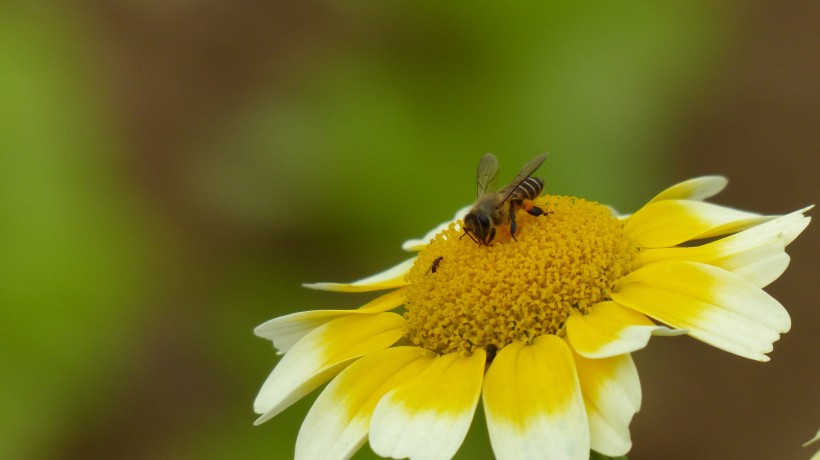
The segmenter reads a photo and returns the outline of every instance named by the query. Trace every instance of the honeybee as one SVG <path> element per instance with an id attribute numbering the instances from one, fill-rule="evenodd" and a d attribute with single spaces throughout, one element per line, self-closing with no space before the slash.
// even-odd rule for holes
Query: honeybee
<path id="1" fill-rule="evenodd" d="M 524 200 L 531 200 L 537 197 L 543 191 L 544 181 L 536 177 L 530 177 L 540 166 L 547 157 L 546 153 L 539 155 L 526 164 L 511 183 L 496 193 L 493 186 L 499 168 L 497 160 L 493 154 L 487 153 L 481 159 L 478 165 L 476 178 L 477 184 L 477 199 L 469 213 L 465 216 L 463 225 L 465 232 L 462 236 L 466 235 L 480 245 L 489 245 L 495 237 L 497 226 L 509 224 L 511 236 L 515 239 L 516 225 L 516 211 L 523 207 Z M 525 210 L 530 214 L 536 216 L 544 215 L 544 211 L 537 207 L 533 206 Z"/>

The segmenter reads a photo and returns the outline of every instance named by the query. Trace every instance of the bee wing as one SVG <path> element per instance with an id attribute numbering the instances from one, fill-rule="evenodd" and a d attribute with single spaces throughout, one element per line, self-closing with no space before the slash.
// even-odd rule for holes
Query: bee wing
<path id="1" fill-rule="evenodd" d="M 523 166 L 521 170 L 513 181 L 503 189 L 504 194 L 503 198 L 499 201 L 499 205 L 505 203 L 520 184 L 534 173 L 546 159 L 548 153 L 545 153 L 537 156 Z"/>
<path id="2" fill-rule="evenodd" d="M 478 166 L 476 175 L 477 189 L 477 197 L 479 198 L 495 192 L 495 181 L 499 168 L 497 158 L 492 154 L 487 152 L 480 160 Z"/>

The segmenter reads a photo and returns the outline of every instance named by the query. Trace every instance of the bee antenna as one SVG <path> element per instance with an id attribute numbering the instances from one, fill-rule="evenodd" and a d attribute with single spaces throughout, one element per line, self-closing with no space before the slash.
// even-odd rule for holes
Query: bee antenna
<path id="1" fill-rule="evenodd" d="M 463 234 L 461 235 L 459 239 L 461 240 L 465 235 L 470 237 L 471 240 L 477 244 L 480 244 L 478 240 L 471 234 L 467 231 L 465 230 Z"/>

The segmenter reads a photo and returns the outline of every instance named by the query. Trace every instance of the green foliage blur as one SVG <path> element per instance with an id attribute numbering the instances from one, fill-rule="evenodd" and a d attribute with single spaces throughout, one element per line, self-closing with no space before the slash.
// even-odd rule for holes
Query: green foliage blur
<path id="1" fill-rule="evenodd" d="M 566 2 L 494 7 L 462 2 L 384 4 L 377 2 L 291 4 L 151 2 L 60 2 L 49 5 L 10 4 L 0 7 L 0 287 L 3 377 L 0 381 L 0 458 L 291 458 L 298 427 L 315 394 L 261 427 L 253 427 L 252 400 L 277 359 L 272 346 L 251 334 L 254 326 L 272 317 L 304 309 L 357 306 L 368 298 L 303 290 L 301 282 L 356 280 L 405 260 L 400 243 L 423 234 L 473 200 L 475 164 L 485 151 L 500 158 L 503 181 L 539 152 L 551 153 L 541 172 L 549 193 L 581 195 L 630 211 L 670 182 L 677 159 L 680 124 L 722 54 L 730 27 L 708 3 L 674 2 L 607 3 Z M 490 458 L 484 425 L 476 423 L 459 455 L 463 458 Z M 358 458 L 372 457 L 366 446 Z"/>

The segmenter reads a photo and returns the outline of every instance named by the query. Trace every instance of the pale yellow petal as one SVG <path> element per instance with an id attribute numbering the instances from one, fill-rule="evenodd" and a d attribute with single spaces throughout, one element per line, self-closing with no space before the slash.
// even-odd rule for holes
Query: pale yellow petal
<path id="1" fill-rule="evenodd" d="M 467 358 L 459 352 L 438 357 L 416 378 L 388 392 L 377 405 L 371 420 L 370 431 L 370 446 L 377 454 L 384 457 L 419 459 L 449 459 L 455 454 L 463 441 L 471 423 L 480 393 L 486 356 L 484 351 L 479 349 Z"/>
<path id="2" fill-rule="evenodd" d="M 577 353 L 588 358 L 604 358 L 631 352 L 644 348 L 652 335 L 675 335 L 686 334 L 686 330 L 673 330 L 666 327 L 657 325 L 640 313 L 611 301 L 605 301 L 592 306 L 590 313 L 585 315 L 579 312 L 573 313 L 567 321 L 566 328 L 568 340 Z"/>
<path id="3" fill-rule="evenodd" d="M 350 283 L 307 283 L 302 286 L 312 289 L 351 293 L 358 292 L 365 292 L 398 288 L 408 284 L 405 280 L 406 275 L 412 267 L 416 259 L 414 257 L 378 274 Z"/>
<path id="4" fill-rule="evenodd" d="M 453 219 L 439 225 L 419 239 L 412 239 L 405 242 L 402 246 L 402 250 L 413 252 L 419 252 L 437 235 L 448 228 L 451 224 L 455 222 L 457 226 L 456 229 L 458 229 L 458 222 L 462 220 L 464 216 L 468 213 L 472 206 L 472 205 L 460 209 L 456 212 Z"/>
<path id="5" fill-rule="evenodd" d="M 814 437 L 814 438 L 803 444 L 803 447 L 807 447 L 817 443 L 820 439 L 820 431 L 819 429 L 817 433 Z M 813 454 L 810 460 L 820 460 L 820 450 L 819 450 Z"/>
<path id="6" fill-rule="evenodd" d="M 531 345 L 519 342 L 508 345 L 499 351 L 487 372 L 483 393 L 483 401 L 493 450 L 497 459 L 572 459 L 585 460 L 589 458 L 590 439 L 587 416 L 572 354 L 568 345 L 562 340 L 552 335 L 544 335 L 535 339 Z"/>
<path id="7" fill-rule="evenodd" d="M 604 359 L 587 359 L 575 354 L 575 362 L 589 420 L 591 448 L 605 455 L 615 457 L 627 454 L 632 447 L 629 425 L 635 413 L 641 408 L 641 388 L 636 367 L 629 354 Z"/>
<path id="8" fill-rule="evenodd" d="M 790 260 L 784 248 L 799 235 L 810 222 L 810 218 L 803 215 L 810 207 L 777 218 L 727 237 L 700 246 L 650 249 L 640 252 L 635 265 L 640 266 L 661 261 L 696 261 L 720 267 L 741 276 L 759 287 L 764 287 L 779 277 L 785 270 Z"/>
<path id="9" fill-rule="evenodd" d="M 700 201 L 704 200 L 720 193 L 728 184 L 728 180 L 722 176 L 702 176 L 685 181 L 671 186 L 654 197 L 649 203 L 666 200 L 678 200 L 683 199 L 687 200 Z"/>
<path id="10" fill-rule="evenodd" d="M 404 287 L 383 295 L 369 302 L 358 309 L 357 311 L 368 313 L 374 313 L 390 311 L 404 304 L 406 299 L 405 297 L 406 291 Z"/>
<path id="11" fill-rule="evenodd" d="M 296 459 L 348 459 L 366 442 L 371 417 L 376 405 L 383 395 L 394 388 L 416 377 L 431 364 L 435 357 L 433 352 L 417 347 L 396 347 L 374 352 L 361 358 L 346 368 L 330 383 L 313 404 L 302 425 L 297 438 L 295 455 Z"/>
<path id="12" fill-rule="evenodd" d="M 283 354 L 287 351 L 299 340 L 311 331 L 320 326 L 334 319 L 350 314 L 354 310 L 317 310 L 315 311 L 309 311 L 299 312 L 275 318 L 268 321 L 258 326 L 254 329 L 254 333 L 258 336 L 272 341 L 279 354 Z"/>
<path id="13" fill-rule="evenodd" d="M 260 424 L 276 415 L 331 378 L 357 358 L 375 351 L 386 348 L 395 343 L 403 335 L 406 322 L 400 315 L 393 313 L 380 313 L 365 315 L 347 315 L 333 320 L 313 330 L 296 343 L 283 357 L 263 385 L 254 403 L 254 410 L 262 415 L 255 423 Z"/>
<path id="14" fill-rule="evenodd" d="M 388 311 L 398 307 L 404 303 L 404 290 L 400 289 L 381 296 L 356 310 L 322 310 L 299 312 L 272 319 L 254 329 L 255 335 L 272 341 L 279 354 L 287 352 L 295 343 L 312 330 L 334 319 L 351 314 L 370 314 Z"/>
<path id="15" fill-rule="evenodd" d="M 626 220 L 624 231 L 641 248 L 654 248 L 675 246 L 684 242 L 737 232 L 773 219 L 777 216 L 764 216 L 704 202 L 685 200 L 663 200 L 646 205 Z"/>
<path id="16" fill-rule="evenodd" d="M 814 437 L 810 440 L 806 442 L 801 446 L 806 447 L 807 447 L 816 443 L 820 442 L 820 430 L 818 430 Z"/>
<path id="17" fill-rule="evenodd" d="M 611 298 L 620 304 L 645 314 L 671 326 L 688 330 L 688 334 L 711 345 L 742 356 L 762 361 L 769 360 L 765 353 L 771 352 L 773 342 L 779 339 L 779 334 L 788 331 L 790 327 L 790 318 L 785 309 L 773 298 L 756 286 L 736 275 L 717 267 L 695 262 L 676 262 L 653 263 L 634 271 L 617 282 Z"/>

